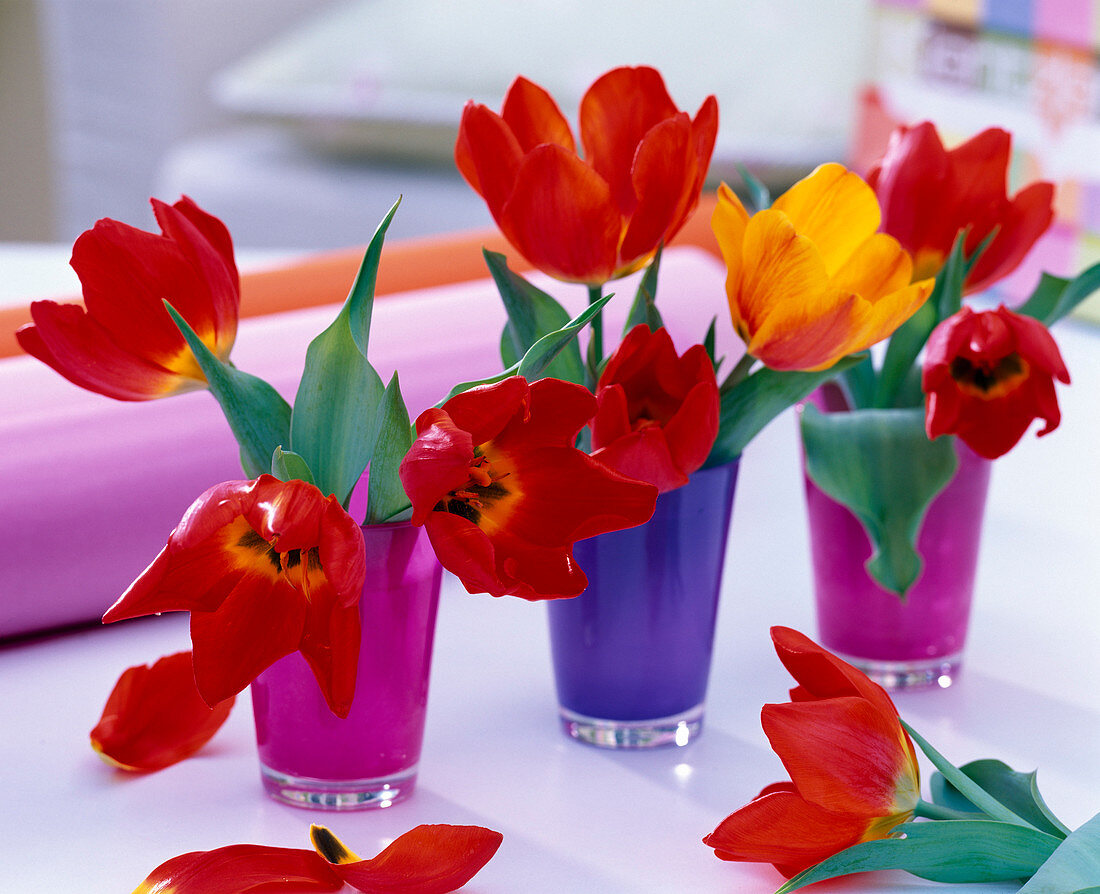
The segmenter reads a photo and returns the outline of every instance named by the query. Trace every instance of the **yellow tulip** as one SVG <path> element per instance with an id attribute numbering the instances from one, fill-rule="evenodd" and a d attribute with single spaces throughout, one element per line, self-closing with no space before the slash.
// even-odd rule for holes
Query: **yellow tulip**
<path id="1" fill-rule="evenodd" d="M 773 202 L 772 207 L 750 216 L 733 191 L 723 182 L 711 223 L 727 266 L 726 290 L 734 328 L 746 344 L 748 353 L 775 370 L 820 370 L 889 336 L 923 304 L 933 289 L 933 278 L 911 283 L 913 261 L 893 237 L 877 232 L 882 216 L 873 190 L 858 176 L 838 164 L 824 164 Z"/>

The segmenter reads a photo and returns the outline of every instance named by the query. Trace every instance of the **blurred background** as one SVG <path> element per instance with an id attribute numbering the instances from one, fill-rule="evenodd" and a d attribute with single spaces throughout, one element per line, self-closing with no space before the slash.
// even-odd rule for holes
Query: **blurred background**
<path id="1" fill-rule="evenodd" d="M 303 0 L 0 0 L 0 241 L 69 241 L 101 216 L 152 227 L 148 196 L 172 200 L 184 192 L 226 221 L 240 247 L 331 248 L 363 243 L 399 192 L 406 198 L 390 235 L 413 236 L 492 225 L 486 210 L 455 172 L 451 152 L 462 105 L 470 97 L 497 107 L 517 72 L 548 87 L 571 118 L 584 89 L 602 72 L 618 64 L 652 64 L 661 69 L 676 103 L 693 112 L 708 92 L 719 96 L 721 123 L 712 179 L 735 179 L 739 162 L 779 189 L 827 159 L 863 167 L 880 151 L 892 123 L 932 118 L 950 140 L 998 123 L 1016 134 L 1015 182 L 1044 177 L 1059 181 L 1059 222 L 1032 263 L 1062 273 L 1100 259 L 1100 148 L 1096 53 L 1100 33 L 1098 0 L 699 0 L 678 4 L 649 0 Z"/>
<path id="2" fill-rule="evenodd" d="M 675 101 L 693 113 L 707 93 L 717 93 L 721 107 L 720 164 L 746 161 L 781 177 L 845 153 L 852 129 L 856 89 L 867 73 L 870 0 L 703 0 L 682 4 L 646 0 L 322 0 L 0 0 L 0 240 L 70 240 L 102 215 L 150 226 L 149 195 L 171 200 L 184 191 L 225 220 L 241 246 L 324 248 L 362 243 L 399 192 L 407 196 L 391 233 L 399 236 L 491 225 L 481 202 L 457 176 L 450 153 L 463 103 L 472 97 L 498 108 L 510 81 L 520 72 L 551 89 L 570 118 L 590 81 L 617 64 L 654 64 L 662 70 Z"/>

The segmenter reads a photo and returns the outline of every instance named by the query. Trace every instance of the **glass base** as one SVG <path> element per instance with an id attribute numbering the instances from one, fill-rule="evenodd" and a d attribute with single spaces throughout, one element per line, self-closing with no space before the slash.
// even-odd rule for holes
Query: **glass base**
<path id="1" fill-rule="evenodd" d="M 961 669 L 962 653 L 922 660 L 890 661 L 854 657 L 832 650 L 836 655 L 864 672 L 870 679 L 891 691 L 910 690 L 932 687 L 947 688 L 955 682 Z"/>
<path id="2" fill-rule="evenodd" d="M 559 708 L 563 728 L 566 734 L 576 740 L 598 747 L 612 749 L 645 749 L 669 746 L 685 746 L 701 734 L 704 705 L 701 703 L 685 712 L 667 717 L 644 720 L 617 720 L 588 717 L 571 711 L 563 707 Z"/>
<path id="3" fill-rule="evenodd" d="M 266 793 L 275 800 L 293 806 L 310 809 L 338 811 L 362 810 L 387 807 L 410 796 L 414 790 L 417 773 L 417 766 L 400 773 L 380 778 L 348 780 L 334 780 L 292 776 L 274 770 L 260 763 L 261 778 Z"/>

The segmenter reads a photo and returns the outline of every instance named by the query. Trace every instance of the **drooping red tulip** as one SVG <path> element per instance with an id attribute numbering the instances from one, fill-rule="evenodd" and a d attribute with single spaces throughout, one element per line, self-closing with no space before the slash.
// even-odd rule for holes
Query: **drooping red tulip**
<path id="1" fill-rule="evenodd" d="M 788 878 L 856 843 L 884 837 L 897 825 L 910 819 L 919 800 L 919 772 L 915 751 L 886 692 L 857 669 L 839 659 L 797 631 L 775 626 L 771 635 L 780 660 L 800 685 L 790 691 L 790 703 L 764 705 L 761 724 L 792 780 L 767 786 L 755 799 L 723 820 L 704 840 L 721 860 L 770 863 Z"/>
<path id="2" fill-rule="evenodd" d="M 583 157 L 578 152 L 572 130 L 553 98 L 541 87 L 520 76 L 508 89 L 500 114 L 470 100 L 463 112 L 455 153 L 458 170 L 484 200 L 503 234 L 533 266 L 559 279 L 596 285 L 625 275 L 647 264 L 659 246 L 673 238 L 696 208 L 713 151 L 719 121 L 715 97 L 707 97 L 693 119 L 676 107 L 656 69 L 621 67 L 602 75 L 588 90 L 581 100 L 579 126 Z"/>
<path id="3" fill-rule="evenodd" d="M 16 334 L 22 348 L 80 387 L 121 400 L 146 400 L 205 387 L 207 380 L 163 304 L 169 302 L 217 357 L 227 361 L 236 336 L 240 296 L 238 276 L 230 234 L 222 222 L 185 197 L 172 205 L 151 199 L 161 234 L 155 234 L 109 219 L 101 220 L 75 240 L 71 264 L 81 280 L 84 306 L 39 300 L 31 304 L 32 323 L 20 328 Z"/>
<path id="4" fill-rule="evenodd" d="M 1070 377 L 1053 336 L 1037 319 L 1012 312 L 1002 305 L 995 310 L 976 312 L 966 306 L 938 326 L 929 337 L 922 375 L 922 387 L 926 396 L 926 430 L 930 439 L 946 434 L 956 434 L 979 455 L 992 460 L 1011 450 L 1037 417 L 1046 423 L 1037 435 L 1042 436 L 1058 428 L 1061 418 L 1053 379 L 1069 385 Z"/>
<path id="5" fill-rule="evenodd" d="M 211 706 L 239 692 L 276 660 L 299 649 L 311 668 L 332 711 L 346 717 L 354 694 L 360 636 L 358 605 L 365 575 L 364 545 L 360 528 L 332 496 L 326 497 L 313 485 L 297 480 L 284 482 L 265 474 L 252 481 L 229 481 L 208 489 L 190 507 L 158 556 L 102 618 L 108 622 L 169 611 L 189 611 L 196 682 L 204 700 Z"/>
<path id="6" fill-rule="evenodd" d="M 713 364 L 703 345 L 694 345 L 679 357 L 665 328 L 652 333 L 646 324 L 634 327 L 609 359 L 598 382 L 596 392 L 598 408 L 591 425 L 593 457 L 624 475 L 654 484 L 661 493 L 686 485 L 689 475 L 704 463 L 717 435 L 719 420 L 719 394 Z"/>
<path id="7" fill-rule="evenodd" d="M 574 447 L 577 434 L 596 411 L 595 397 L 581 386 L 549 378 L 530 385 L 521 377 L 511 377 L 496 384 L 474 388 L 422 413 L 416 421 L 417 438 L 400 466 L 399 476 L 413 506 L 412 523 L 425 526 L 441 564 L 459 577 L 469 592 L 519 596 L 531 600 L 576 596 L 586 587 L 587 579 L 572 557 L 572 546 L 577 540 L 644 523 L 653 513 L 657 492 L 655 487 L 621 476 Z"/>

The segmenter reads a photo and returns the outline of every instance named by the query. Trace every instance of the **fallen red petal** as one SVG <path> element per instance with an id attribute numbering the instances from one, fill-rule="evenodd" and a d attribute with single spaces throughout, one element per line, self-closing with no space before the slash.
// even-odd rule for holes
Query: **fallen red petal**
<path id="1" fill-rule="evenodd" d="M 225 722 L 234 704 L 231 697 L 209 708 L 196 687 L 191 652 L 181 652 L 161 658 L 151 666 L 142 665 L 129 668 L 120 677 L 108 699 L 99 722 L 90 734 L 92 748 L 107 762 L 127 771 L 153 771 L 162 769 L 189 757 L 203 747 Z"/>

